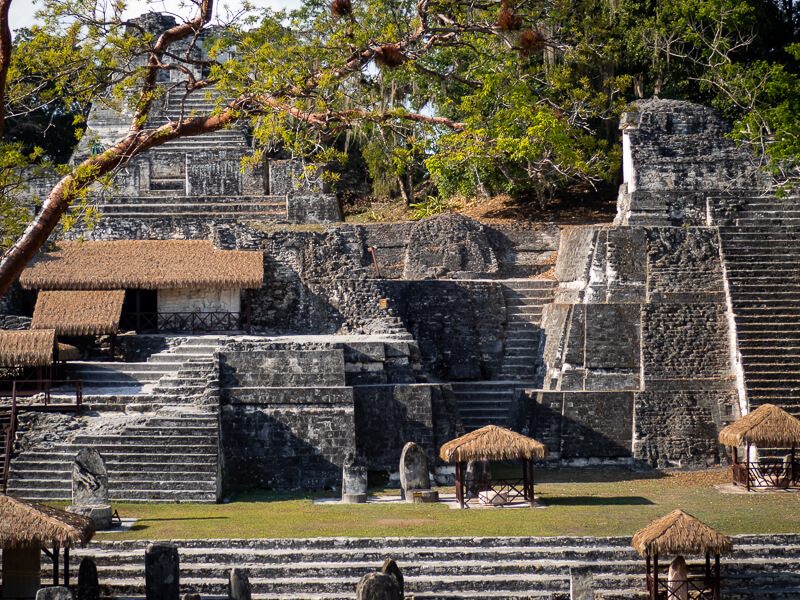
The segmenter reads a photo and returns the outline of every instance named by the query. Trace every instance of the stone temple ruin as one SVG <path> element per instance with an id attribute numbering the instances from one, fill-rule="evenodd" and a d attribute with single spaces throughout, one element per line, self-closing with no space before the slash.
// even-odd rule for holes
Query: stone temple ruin
<path id="1" fill-rule="evenodd" d="M 83 407 L 92 410 L 79 416 L 22 413 L 8 476 L 8 491 L 27 499 L 70 499 L 70 468 L 77 449 L 90 445 L 106 458 L 111 499 L 216 501 L 229 492 L 255 486 L 270 489 L 338 489 L 346 455 L 363 457 L 369 471 L 395 474 L 404 443 L 414 439 L 437 465 L 434 450 L 463 430 L 501 423 L 546 442 L 552 461 L 568 464 L 646 464 L 659 467 L 701 467 L 727 461 L 716 439 L 719 429 L 758 404 L 771 401 L 797 414 L 796 283 L 790 278 L 798 250 L 792 227 L 797 216 L 788 201 L 762 197 L 760 174 L 724 136 L 724 124 L 707 108 L 681 102 L 655 100 L 639 102 L 622 122 L 626 169 L 615 224 L 558 228 L 548 224 L 486 225 L 455 214 L 410 223 L 281 227 L 291 220 L 285 213 L 249 219 L 242 214 L 204 211 L 188 219 L 184 207 L 212 202 L 209 190 L 196 197 L 159 190 L 158 213 L 110 213 L 82 244 L 66 241 L 33 263 L 20 278 L 21 289 L 5 299 L 5 328 L 50 328 L 84 350 L 84 359 L 65 363 L 65 378 L 83 381 Z M 100 335 L 113 335 L 115 361 L 86 342 Z M 161 161 L 156 150 L 138 160 L 138 183 L 153 188 L 144 165 Z M 121 196 L 102 206 L 147 205 L 146 196 Z M 250 200 L 232 195 L 223 201 L 240 208 Z M 91 309 L 99 296 L 107 311 Z M 35 303 L 32 322 L 24 313 Z M 191 172 L 191 153 L 183 154 Z"/>
<path id="2" fill-rule="evenodd" d="M 681 101 L 638 101 L 623 118 L 624 178 L 614 224 L 561 227 L 546 223 L 486 225 L 460 215 L 445 215 L 416 222 L 355 225 L 342 223 L 336 197 L 307 176 L 303 164 L 278 156 L 242 173 L 240 162 L 251 146 L 244 128 L 174 141 L 138 156 L 118 175 L 114 189 L 98 191 L 94 200 L 102 218 L 96 227 L 69 233 L 86 241 L 63 240 L 27 268 L 15 290 L 0 300 L 2 328 L 51 330 L 82 359 L 63 362 L 48 348 L 60 381 L 82 382 L 81 413 L 22 413 L 4 476 L 9 492 L 30 500 L 70 500 L 72 461 L 80 448 L 95 447 L 105 459 L 111 500 L 214 501 L 242 489 L 339 489 L 345 457 L 358 457 L 370 472 L 395 476 L 402 447 L 412 439 L 427 452 L 441 479 L 453 476 L 434 453 L 443 442 L 487 424 L 502 424 L 546 442 L 552 464 L 644 464 L 659 467 L 702 467 L 728 461 L 716 438 L 721 427 L 766 401 L 800 414 L 800 294 L 793 274 L 800 252 L 796 231 L 799 215 L 793 200 L 765 197 L 765 181 L 746 154 L 723 137 L 727 126 L 709 109 Z M 94 108 L 77 157 L 103 148 L 129 120 L 126 114 Z M 184 100 L 166 93 L 153 120 L 213 107 L 215 93 L 197 92 Z M 70 389 L 54 382 L 47 395 L 56 403 L 70 399 Z"/>

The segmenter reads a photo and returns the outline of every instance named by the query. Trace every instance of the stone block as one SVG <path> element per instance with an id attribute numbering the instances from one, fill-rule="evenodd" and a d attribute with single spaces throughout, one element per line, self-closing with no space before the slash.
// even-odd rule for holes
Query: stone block
<path id="1" fill-rule="evenodd" d="M 77 591 L 77 600 L 100 600 L 100 590 L 96 564 L 91 557 L 84 557 L 79 565 Z"/>
<path id="2" fill-rule="evenodd" d="M 424 449 L 414 442 L 407 442 L 402 449 L 399 468 L 401 488 L 401 493 L 405 499 L 409 500 L 409 492 L 416 490 L 429 490 L 431 486 L 428 458 Z"/>
<path id="3" fill-rule="evenodd" d="M 52 586 L 50 587 L 42 588 L 37 591 L 35 597 L 36 600 L 73 600 L 72 594 L 68 588 L 61 586 Z"/>
<path id="4" fill-rule="evenodd" d="M 180 593 L 179 558 L 177 545 L 165 542 L 157 542 L 149 544 L 145 553 L 145 588 L 146 600 L 178 600 Z"/>

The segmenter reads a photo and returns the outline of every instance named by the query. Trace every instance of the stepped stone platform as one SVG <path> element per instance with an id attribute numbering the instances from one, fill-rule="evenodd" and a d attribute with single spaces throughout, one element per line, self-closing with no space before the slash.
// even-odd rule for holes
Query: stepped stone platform
<path id="1" fill-rule="evenodd" d="M 570 566 L 589 567 L 593 573 L 596 598 L 603 600 L 644 599 L 644 560 L 631 549 L 629 538 L 544 537 L 540 538 L 339 538 L 251 540 L 179 540 L 181 593 L 195 592 L 210 598 L 227 598 L 227 576 L 232 566 L 247 571 L 256 600 L 352 600 L 357 582 L 364 574 L 376 570 L 387 556 L 398 562 L 404 574 L 406 594 L 419 599 L 467 599 L 480 598 L 569 600 Z M 734 553 L 722 559 L 723 598 L 734 600 L 786 600 L 800 596 L 800 537 L 793 535 L 748 535 L 734 537 Z M 148 542 L 122 542 L 104 541 L 70 554 L 76 570 L 83 555 L 96 559 L 104 598 L 141 598 L 144 594 L 144 551 Z"/>

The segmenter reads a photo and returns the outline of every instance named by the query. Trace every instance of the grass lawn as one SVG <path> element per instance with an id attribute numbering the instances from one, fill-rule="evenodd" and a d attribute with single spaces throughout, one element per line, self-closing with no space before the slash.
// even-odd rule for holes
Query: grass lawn
<path id="1" fill-rule="evenodd" d="M 688 473 L 674 473 L 653 477 L 620 469 L 537 471 L 537 495 L 547 506 L 541 509 L 506 509 L 454 510 L 442 505 L 314 505 L 310 495 L 251 494 L 235 498 L 230 503 L 215 505 L 187 504 L 115 504 L 121 515 L 139 519 L 133 530 L 125 533 L 98 534 L 97 539 L 259 538 L 263 537 L 388 536 L 480 536 L 629 535 L 652 519 L 680 507 L 727 534 L 800 532 L 800 495 L 785 493 L 723 494 L 714 489 L 715 484 L 727 482 L 727 470 Z"/>

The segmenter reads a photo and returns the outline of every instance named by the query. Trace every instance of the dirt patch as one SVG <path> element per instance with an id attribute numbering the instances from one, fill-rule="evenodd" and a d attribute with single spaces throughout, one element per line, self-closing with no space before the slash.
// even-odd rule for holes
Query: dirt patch
<path id="1" fill-rule="evenodd" d="M 391 518 L 389 519 L 381 519 L 376 521 L 377 525 L 392 527 L 417 526 L 435 524 L 437 520 L 431 519 L 424 519 L 420 518 L 416 519 L 409 519 Z"/>

